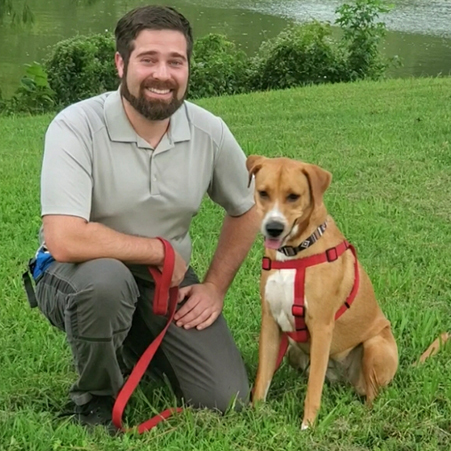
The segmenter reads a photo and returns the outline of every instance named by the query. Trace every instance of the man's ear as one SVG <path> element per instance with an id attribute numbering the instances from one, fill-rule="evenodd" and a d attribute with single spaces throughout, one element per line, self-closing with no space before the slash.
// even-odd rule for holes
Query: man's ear
<path id="1" fill-rule="evenodd" d="M 246 166 L 249 173 L 249 175 L 248 188 L 250 185 L 252 180 L 252 176 L 253 176 L 261 169 L 263 161 L 264 161 L 265 157 L 260 156 L 256 155 L 252 155 L 247 158 L 246 162 Z"/>
<path id="2" fill-rule="evenodd" d="M 118 75 L 119 78 L 122 79 L 124 74 L 124 65 L 125 67 L 124 61 L 121 55 L 117 52 L 115 54 L 115 63 Z"/>
<path id="3" fill-rule="evenodd" d="M 307 176 L 310 188 L 311 195 L 314 203 L 318 207 L 323 201 L 323 196 L 330 184 L 332 179 L 332 174 L 316 165 L 309 164 L 305 164 L 302 170 L 303 173 Z"/>

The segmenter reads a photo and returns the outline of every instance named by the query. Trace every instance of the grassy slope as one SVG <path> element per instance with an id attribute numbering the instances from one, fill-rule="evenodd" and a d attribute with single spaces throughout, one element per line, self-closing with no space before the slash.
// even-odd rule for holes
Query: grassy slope
<path id="1" fill-rule="evenodd" d="M 305 379 L 286 366 L 275 376 L 266 406 L 220 417 L 209 412 L 188 412 L 144 436 L 112 440 L 99 430 L 93 435 L 53 418 L 66 401 L 66 394 L 74 375 L 63 335 L 52 329 L 37 311 L 28 309 L 20 280 L 23 264 L 35 249 L 39 217 L 39 173 L 43 135 L 51 117 L 19 118 L 0 118 L 2 137 L 0 144 L 0 241 L 1 245 L 0 282 L 2 305 L 0 312 L 0 450 L 46 450 L 55 449 L 118 450 L 150 449 L 243 450 L 315 449 L 322 450 L 447 450 L 451 443 L 451 392 L 449 347 L 419 369 L 411 366 L 425 348 L 442 330 L 451 330 L 451 293 L 449 272 L 451 175 L 451 78 L 439 79 L 407 80 L 314 87 L 288 91 L 204 100 L 199 103 L 224 118 L 247 153 L 294 157 L 323 166 L 334 174 L 325 202 L 349 240 L 356 245 L 359 257 L 373 281 L 380 303 L 392 323 L 400 351 L 400 369 L 394 382 L 378 399 L 370 412 L 348 387 L 326 385 L 317 429 L 303 434 L 299 429 L 305 393 Z M 257 362 L 259 319 L 258 281 L 262 242 L 259 238 L 228 294 L 225 313 L 253 379 Z M 194 222 L 195 265 L 202 274 L 213 251 L 222 212 L 207 200 Z M 147 418 L 152 412 L 142 393 L 136 397 L 127 417 L 134 423 Z M 173 399 L 160 391 L 146 392 L 156 408 L 172 405 Z"/>

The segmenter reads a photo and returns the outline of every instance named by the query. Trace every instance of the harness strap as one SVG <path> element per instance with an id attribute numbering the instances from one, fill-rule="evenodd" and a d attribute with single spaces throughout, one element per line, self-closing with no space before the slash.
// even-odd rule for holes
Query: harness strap
<path id="1" fill-rule="evenodd" d="M 360 275 L 358 265 L 357 255 L 354 246 L 350 245 L 349 244 L 349 248 L 354 256 L 354 283 L 351 291 L 348 297 L 344 303 L 335 314 L 335 320 L 337 320 L 344 314 L 346 310 L 350 308 L 357 294 L 360 284 Z"/>
<path id="2" fill-rule="evenodd" d="M 335 247 L 329 248 L 324 252 L 299 259 L 295 259 L 282 261 L 272 260 L 268 257 L 263 257 L 262 267 L 264 270 L 279 269 L 305 269 L 305 268 L 327 262 L 332 262 L 336 260 L 351 246 L 347 240 L 345 240 Z"/>
<path id="3" fill-rule="evenodd" d="M 119 393 L 114 404 L 112 415 L 113 424 L 119 429 L 123 431 L 127 431 L 122 424 L 122 418 L 124 410 L 130 398 L 140 381 L 159 347 L 174 317 L 178 299 L 178 287 L 169 288 L 174 269 L 175 259 L 174 251 L 171 245 L 165 240 L 158 238 L 164 244 L 165 256 L 163 270 L 161 273 L 156 267 L 149 267 L 148 269 L 155 281 L 155 293 L 153 303 L 153 310 L 156 315 L 164 315 L 168 314 L 168 320 L 164 328 L 142 355 L 133 369 L 129 377 Z M 151 429 L 174 414 L 182 411 L 182 408 L 169 408 L 148 420 L 140 424 L 137 429 L 139 434 Z"/>
<path id="4" fill-rule="evenodd" d="M 275 372 L 278 370 L 282 362 L 288 348 L 289 344 L 288 336 L 286 333 L 282 333 L 280 346 L 276 362 Z"/>
<path id="5" fill-rule="evenodd" d="M 309 334 L 305 319 L 306 310 L 304 302 L 305 294 L 304 294 L 306 270 L 306 266 L 298 269 L 296 271 L 294 287 L 294 301 L 292 307 L 292 313 L 294 317 L 295 321 L 295 334 L 297 335 L 297 339 L 301 342 L 306 342 L 309 338 Z"/>

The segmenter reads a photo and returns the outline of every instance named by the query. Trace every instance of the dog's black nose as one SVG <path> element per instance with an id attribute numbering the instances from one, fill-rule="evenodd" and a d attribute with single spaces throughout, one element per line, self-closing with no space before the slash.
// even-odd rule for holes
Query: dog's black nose
<path id="1" fill-rule="evenodd" d="M 284 230 L 284 226 L 281 222 L 272 221 L 267 224 L 265 228 L 269 236 L 273 238 L 276 238 L 280 236 Z"/>

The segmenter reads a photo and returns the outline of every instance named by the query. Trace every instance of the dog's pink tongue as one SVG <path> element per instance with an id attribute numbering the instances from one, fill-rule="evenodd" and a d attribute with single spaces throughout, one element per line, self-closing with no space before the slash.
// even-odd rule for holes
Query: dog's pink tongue
<path id="1" fill-rule="evenodd" d="M 273 239 L 265 238 L 265 240 L 264 244 L 266 248 L 272 249 L 276 249 L 280 248 L 282 244 L 282 240 Z"/>

